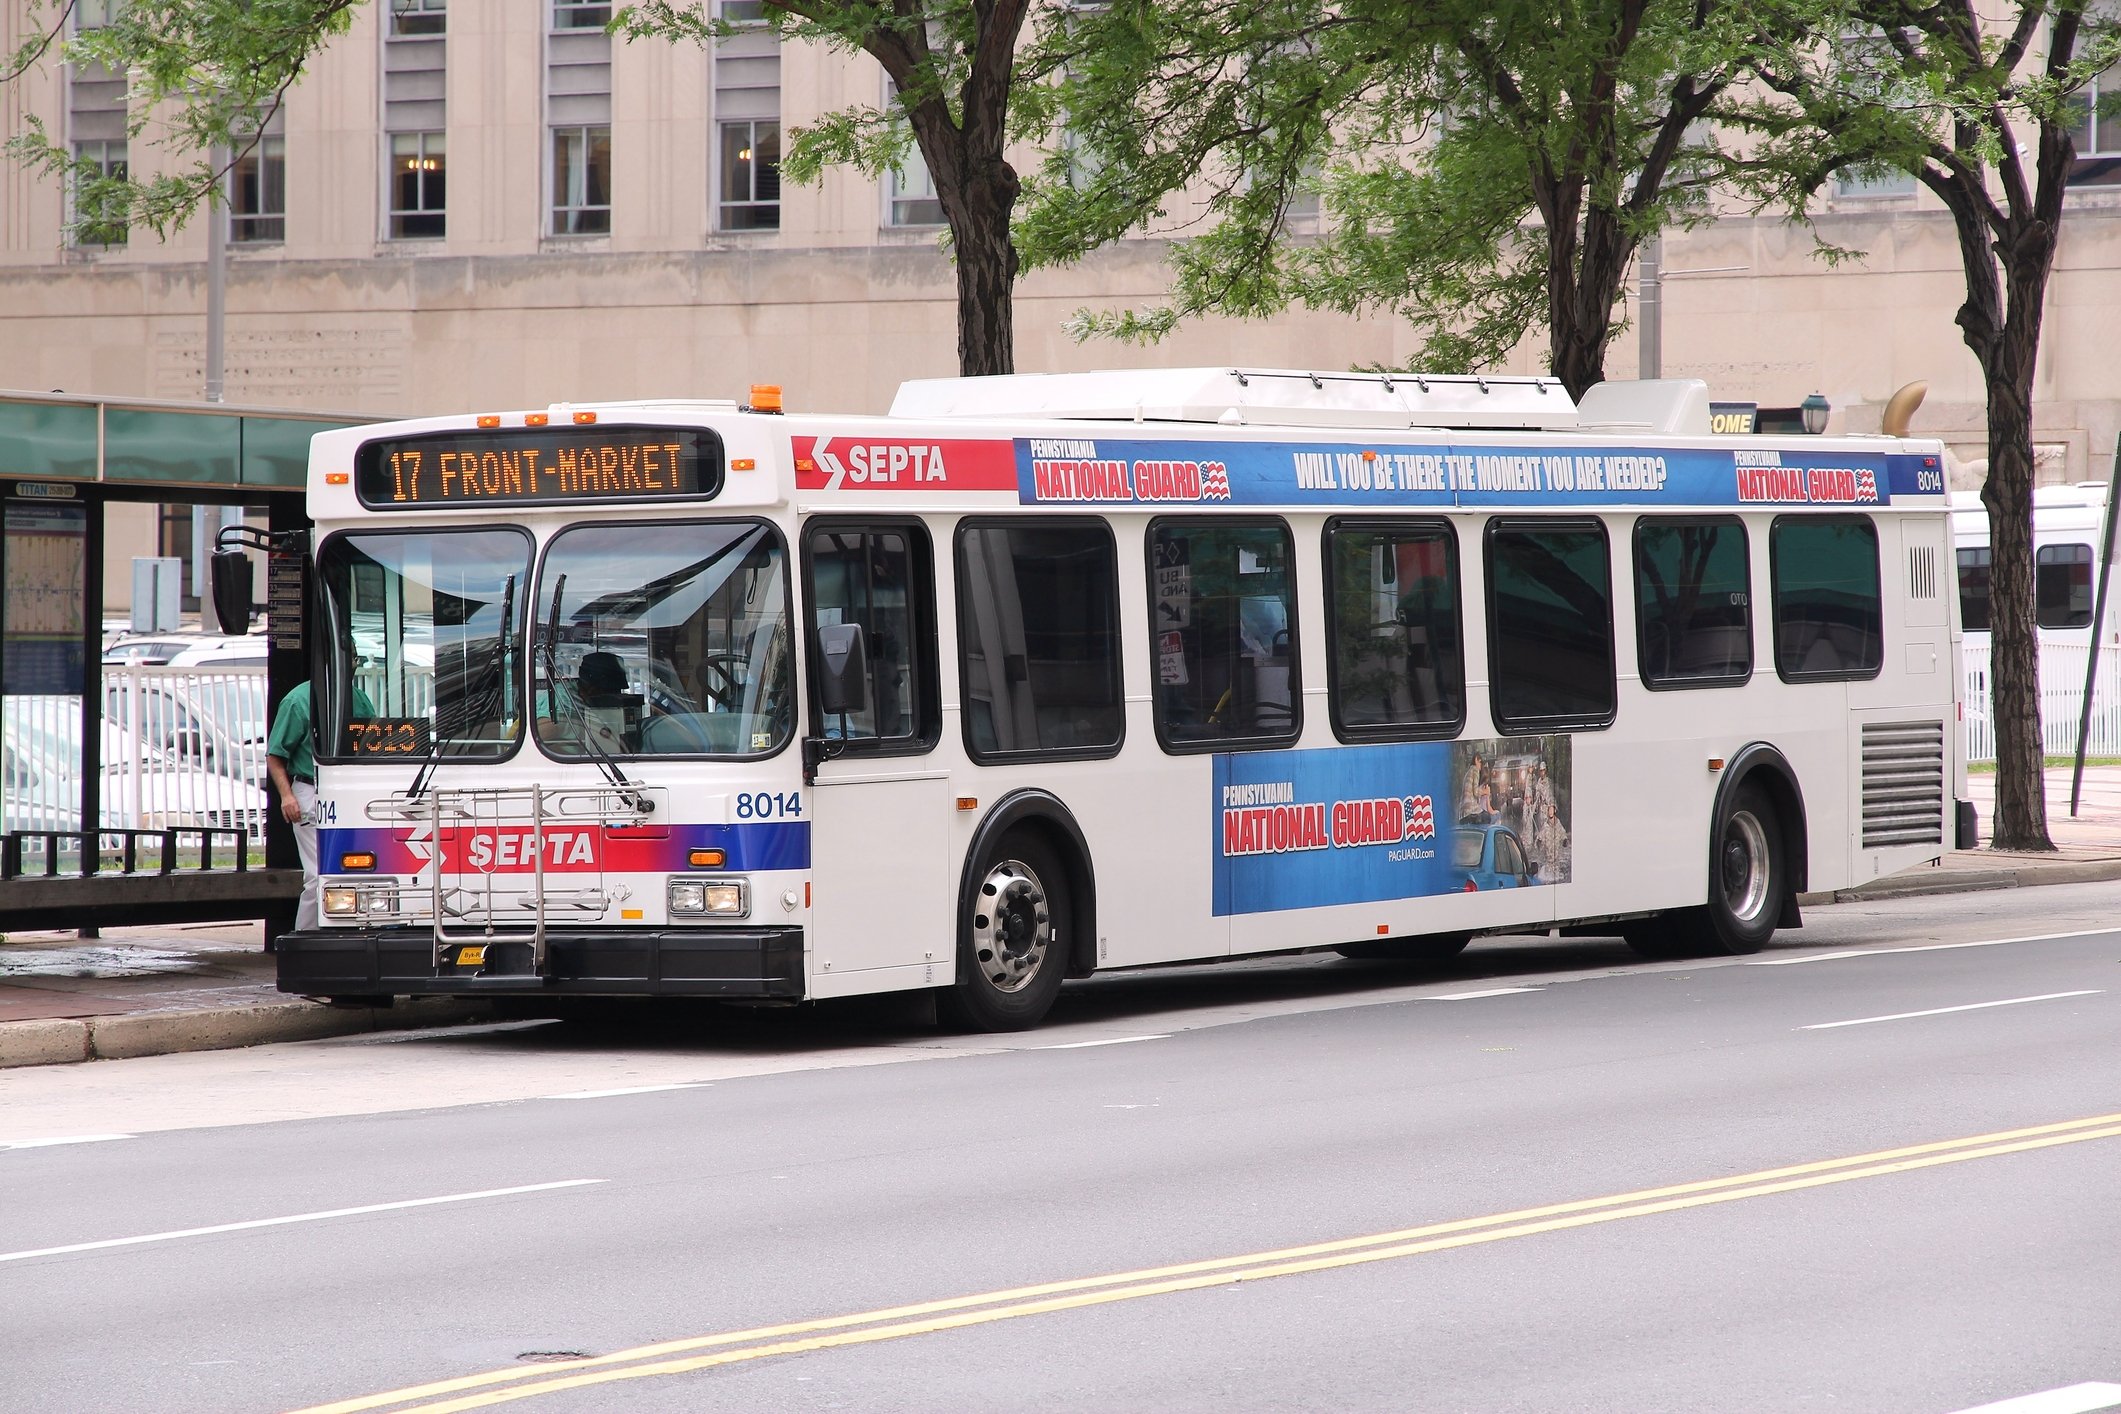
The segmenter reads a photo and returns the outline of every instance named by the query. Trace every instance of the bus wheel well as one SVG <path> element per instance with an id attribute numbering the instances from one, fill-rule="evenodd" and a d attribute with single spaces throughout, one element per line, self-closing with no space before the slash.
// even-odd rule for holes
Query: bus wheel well
<path id="1" fill-rule="evenodd" d="M 1802 794 L 1786 758 L 1775 748 L 1764 743 L 1752 743 L 1737 753 L 1726 771 L 1713 819 L 1720 819 L 1724 801 L 1732 798 L 1748 783 L 1763 792 L 1774 807 L 1780 824 L 1782 855 L 1790 877 L 1777 927 L 1801 927 L 1797 896 L 1808 889 L 1808 831 Z"/>
<path id="2" fill-rule="evenodd" d="M 1050 793 L 1036 788 L 1014 791 L 995 804 L 977 827 L 966 851 L 964 890 L 973 887 L 972 874 L 990 847 L 1004 835 L 1020 831 L 1035 836 L 1061 862 L 1072 907 L 1065 976 L 1072 978 L 1088 977 L 1096 968 L 1098 938 L 1095 882 L 1087 842 L 1073 816 L 1064 803 Z"/>

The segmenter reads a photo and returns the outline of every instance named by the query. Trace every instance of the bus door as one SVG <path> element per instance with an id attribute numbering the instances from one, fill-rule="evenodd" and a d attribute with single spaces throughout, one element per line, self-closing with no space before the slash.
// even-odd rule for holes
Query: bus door
<path id="1" fill-rule="evenodd" d="M 932 547 L 923 525 L 913 520 L 822 518 L 805 523 L 802 547 L 809 686 L 803 763 L 811 784 L 812 900 L 809 969 L 813 996 L 845 995 L 948 982 L 954 950 L 951 841 L 954 801 L 949 773 L 935 757 L 941 717 Z"/>

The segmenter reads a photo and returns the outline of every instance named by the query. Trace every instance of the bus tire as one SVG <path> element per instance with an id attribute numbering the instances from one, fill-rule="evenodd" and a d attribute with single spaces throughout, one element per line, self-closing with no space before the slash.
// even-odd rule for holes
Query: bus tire
<path id="1" fill-rule="evenodd" d="M 1051 1008 L 1068 968 L 1072 918 L 1065 870 L 1056 854 L 1033 832 L 1015 828 L 1002 836 L 978 863 L 969 897 L 958 923 L 956 982 L 938 993 L 940 1019 L 958 1028 L 979 1031 L 1013 1031 L 1036 1027 Z"/>
<path id="2" fill-rule="evenodd" d="M 1767 791 L 1750 782 L 1739 785 L 1717 820 L 1711 854 L 1708 899 L 1705 905 L 1627 924 L 1622 933 L 1633 950 L 1651 959 L 1750 954 L 1759 951 L 1772 935 L 1783 912 L 1789 887 L 1786 850 L 1779 815 Z"/>
<path id="3" fill-rule="evenodd" d="M 1359 941 L 1336 946 L 1335 951 L 1345 958 L 1365 960 L 1384 960 L 1423 964 L 1440 963 L 1454 958 L 1464 951 L 1471 941 L 1471 933 L 1449 933 L 1443 934 L 1404 936 Z"/>

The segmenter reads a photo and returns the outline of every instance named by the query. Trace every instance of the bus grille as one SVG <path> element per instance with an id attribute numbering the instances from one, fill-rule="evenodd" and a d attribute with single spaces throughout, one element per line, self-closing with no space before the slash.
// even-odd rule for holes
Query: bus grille
<path id="1" fill-rule="evenodd" d="M 1945 803 L 1945 741 L 1942 721 L 1864 724 L 1862 736 L 1862 847 L 1869 848 L 1895 845 L 1942 844 Z"/>

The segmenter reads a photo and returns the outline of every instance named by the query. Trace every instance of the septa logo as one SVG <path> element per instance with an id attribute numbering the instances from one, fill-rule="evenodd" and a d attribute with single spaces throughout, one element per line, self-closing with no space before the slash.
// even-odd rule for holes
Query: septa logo
<path id="1" fill-rule="evenodd" d="M 541 841 L 532 827 L 503 827 L 442 830 L 439 837 L 442 866 L 446 872 L 513 873 L 537 870 Z M 600 830 L 595 827 L 546 827 L 543 833 L 542 847 L 546 872 L 595 871 L 601 867 Z"/>
<path id="2" fill-rule="evenodd" d="M 1017 484 L 1013 448 L 1008 442 L 893 438 L 871 439 L 840 437 L 822 439 L 800 436 L 791 438 L 797 488 L 805 490 L 896 490 L 919 491 L 1015 490 Z"/>

